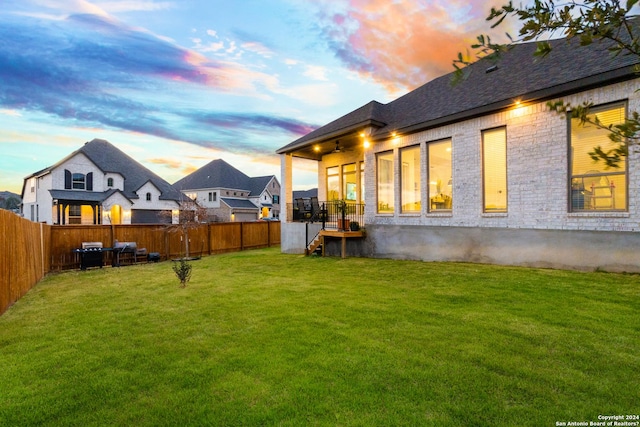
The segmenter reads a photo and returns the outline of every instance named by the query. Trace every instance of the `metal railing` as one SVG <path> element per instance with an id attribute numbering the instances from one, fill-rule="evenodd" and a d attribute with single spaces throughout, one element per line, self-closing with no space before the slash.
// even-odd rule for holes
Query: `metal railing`
<path id="1" fill-rule="evenodd" d="M 305 201 L 305 204 L 299 202 L 287 204 L 288 216 L 294 222 L 321 223 L 323 229 L 333 229 L 345 231 L 356 231 L 364 226 L 364 204 L 338 200 L 332 200 L 315 203 Z"/>

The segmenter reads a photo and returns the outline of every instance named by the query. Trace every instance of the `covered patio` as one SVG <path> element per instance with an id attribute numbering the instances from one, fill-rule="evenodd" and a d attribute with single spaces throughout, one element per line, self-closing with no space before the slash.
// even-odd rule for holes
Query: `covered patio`
<path id="1" fill-rule="evenodd" d="M 366 224 L 366 214 L 369 208 L 365 203 L 365 153 L 370 143 L 369 139 L 374 130 L 383 126 L 383 122 L 374 118 L 381 104 L 374 101 L 322 128 L 308 134 L 277 151 L 281 156 L 281 182 L 282 200 L 286 206 L 281 225 L 282 234 L 281 241 L 282 251 L 286 253 L 312 253 L 320 244 L 325 252 L 326 247 L 320 243 L 330 238 L 341 238 L 341 255 L 345 257 L 349 249 L 346 240 L 357 238 L 361 240 L 366 235 L 362 231 Z M 317 162 L 318 186 L 318 198 L 301 199 L 295 200 L 293 196 L 293 189 L 295 185 L 293 181 L 294 158 L 313 160 Z"/>

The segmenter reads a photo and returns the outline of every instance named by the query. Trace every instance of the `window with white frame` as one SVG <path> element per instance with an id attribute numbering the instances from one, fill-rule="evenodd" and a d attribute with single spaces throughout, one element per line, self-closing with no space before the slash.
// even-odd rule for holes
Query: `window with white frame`
<path id="1" fill-rule="evenodd" d="M 626 103 L 618 103 L 610 106 L 592 108 L 588 119 L 593 122 L 599 122 L 601 126 L 588 123 L 581 124 L 577 117 L 570 120 L 570 180 L 571 193 L 569 203 L 570 211 L 574 212 L 612 210 L 627 210 L 627 170 L 626 157 L 614 168 L 606 167 L 601 160 L 596 162 L 590 155 L 596 147 L 600 147 L 605 152 L 615 147 L 615 143 L 610 140 L 608 127 L 625 122 L 626 116 Z"/>
<path id="2" fill-rule="evenodd" d="M 73 173 L 72 176 L 72 188 L 75 189 L 80 189 L 84 190 L 85 188 L 85 175 L 80 173 Z"/>

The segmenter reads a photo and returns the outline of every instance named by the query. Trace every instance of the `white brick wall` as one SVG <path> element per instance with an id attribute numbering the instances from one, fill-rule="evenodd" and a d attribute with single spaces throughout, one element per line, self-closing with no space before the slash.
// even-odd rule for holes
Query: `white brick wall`
<path id="1" fill-rule="evenodd" d="M 365 176 L 366 224 L 385 224 L 576 230 L 640 231 L 640 202 L 638 194 L 640 183 L 639 154 L 631 153 L 628 160 L 628 212 L 604 212 L 570 213 L 568 205 L 568 125 L 565 117 L 549 111 L 544 102 L 494 114 L 414 134 L 399 137 L 395 142 L 390 140 L 376 143 L 364 153 L 365 163 Z M 506 125 L 507 148 L 508 212 L 503 214 L 484 214 L 482 204 L 481 142 L 482 130 Z M 452 139 L 453 182 L 453 211 L 446 213 L 427 213 L 425 144 L 446 138 Z M 420 144 L 422 149 L 422 214 L 399 214 L 399 173 L 399 148 Z M 396 213 L 392 214 L 376 214 L 375 153 L 394 150 L 395 164 Z M 640 86 L 639 79 L 562 98 L 576 105 L 588 100 L 596 105 L 628 99 L 629 111 L 640 111 L 640 96 L 635 92 Z M 345 153 L 326 157 L 321 164 L 319 175 L 319 189 L 322 196 L 326 181 L 325 168 L 332 165 L 347 163 L 361 153 Z"/>

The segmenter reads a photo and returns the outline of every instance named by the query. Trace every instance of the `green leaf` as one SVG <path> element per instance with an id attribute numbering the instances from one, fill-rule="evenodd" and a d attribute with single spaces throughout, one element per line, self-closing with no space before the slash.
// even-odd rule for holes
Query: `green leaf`
<path id="1" fill-rule="evenodd" d="M 536 43 L 536 51 L 534 52 L 534 56 L 538 56 L 543 57 L 547 55 L 551 52 L 552 48 L 549 42 L 545 41 L 541 41 Z"/>

